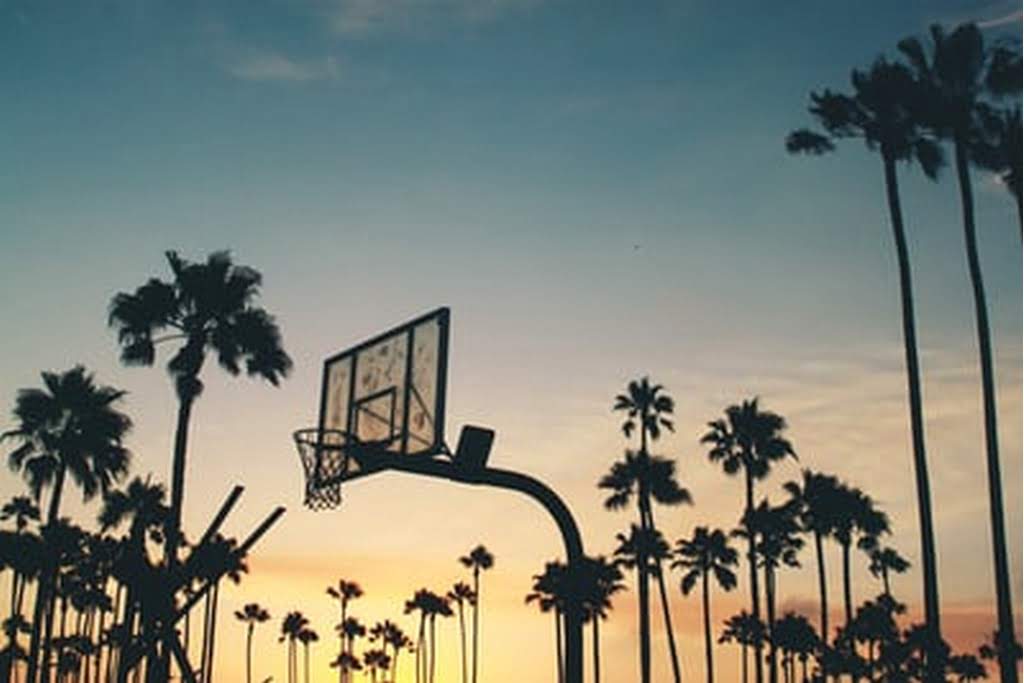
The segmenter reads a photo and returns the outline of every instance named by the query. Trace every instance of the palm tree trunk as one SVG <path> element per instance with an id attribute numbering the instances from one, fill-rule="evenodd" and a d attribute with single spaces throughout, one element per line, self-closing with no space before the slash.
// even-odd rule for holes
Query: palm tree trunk
<path id="1" fill-rule="evenodd" d="M 681 683 L 681 672 L 675 640 L 674 631 L 672 627 L 671 618 L 666 587 L 662 570 L 660 560 L 656 560 L 656 577 L 658 585 L 665 626 L 669 647 L 674 679 L 675 683 Z"/>
<path id="2" fill-rule="evenodd" d="M 205 670 L 209 672 L 206 681 L 212 681 L 213 677 L 215 646 L 216 624 L 219 594 L 219 581 L 214 584 L 212 590 L 213 598 L 209 626 L 209 639 L 208 658 Z"/>
<path id="3" fill-rule="evenodd" d="M 916 483 L 918 501 L 924 588 L 925 616 L 932 654 L 937 652 L 941 637 L 937 565 L 925 440 L 919 366 L 917 350 L 911 271 L 900 202 L 895 160 L 890 152 L 883 150 L 886 191 L 899 268 L 902 317 Z M 935 679 L 939 675 L 933 670 L 928 679 Z M 937 661 L 933 655 L 930 660 Z"/>
<path id="4" fill-rule="evenodd" d="M 710 596 L 708 570 L 704 570 L 702 578 L 703 623 L 704 628 L 706 666 L 706 677 L 707 683 L 713 683 L 714 679 L 713 654 L 711 639 L 710 606 Z"/>
<path id="5" fill-rule="evenodd" d="M 36 683 L 40 665 L 39 661 L 43 635 L 42 628 L 46 613 L 46 608 L 49 602 L 53 575 L 57 570 L 51 558 L 47 557 L 44 561 L 37 582 L 32 629 L 30 637 L 30 648 L 27 678 L 30 683 Z M 47 521 L 47 526 L 52 526 L 58 519 L 63 486 L 65 477 L 65 467 L 59 466 L 56 473 L 50 497 Z M 48 677 L 48 668 L 43 664 L 42 677 Z M 43 655 L 48 658 L 49 652 L 47 648 Z"/>
<path id="6" fill-rule="evenodd" d="M 564 683 L 563 647 L 562 640 L 562 628 L 560 611 L 556 608 L 554 611 L 555 620 L 556 642 L 556 657 L 557 677 L 558 683 Z"/>
<path id="7" fill-rule="evenodd" d="M 748 673 L 748 651 L 746 643 L 743 643 L 741 648 L 742 654 L 742 671 L 743 683 L 748 683 L 749 678 Z"/>
<path id="8" fill-rule="evenodd" d="M 430 618 L 430 672 L 429 683 L 434 683 L 436 671 L 436 615 L 432 614 Z"/>
<path id="9" fill-rule="evenodd" d="M 304 679 L 305 683 L 309 683 L 310 677 L 309 647 L 309 643 L 303 643 L 304 653 Z"/>
<path id="10" fill-rule="evenodd" d="M 252 645 L 254 626 L 254 622 L 249 622 L 247 630 L 246 659 L 246 679 L 247 683 L 252 683 L 251 671 L 252 655 Z"/>
<path id="11" fill-rule="evenodd" d="M 767 628 L 769 649 L 769 677 L 770 683 L 777 683 L 778 678 L 777 665 L 777 649 L 774 637 L 775 619 L 774 571 L 770 565 L 766 563 L 765 570 L 765 588 Z"/>
<path id="12" fill-rule="evenodd" d="M 474 565 L 473 580 L 474 578 L 474 590 L 475 600 L 473 605 L 472 626 L 473 631 L 472 636 L 472 646 L 473 650 L 472 665 L 472 683 L 477 683 L 478 679 L 479 633 L 479 620 L 480 596 L 479 580 L 480 572 L 479 566 Z"/>
<path id="13" fill-rule="evenodd" d="M 461 651 L 462 677 L 463 683 L 467 683 L 468 673 L 467 667 L 466 636 L 464 613 L 464 607 L 461 598 L 458 603 L 460 633 Z"/>
<path id="14" fill-rule="evenodd" d="M 600 617 L 595 613 L 593 616 L 593 651 L 594 683 L 600 683 L 600 658 L 599 635 L 599 627 Z"/>
<path id="15" fill-rule="evenodd" d="M 852 593 L 850 571 L 850 543 L 841 543 L 842 552 L 843 589 L 844 593 L 845 618 L 846 618 L 845 624 L 848 628 L 853 619 L 852 604 Z"/>
<path id="16" fill-rule="evenodd" d="M 823 643 L 828 643 L 828 617 L 827 594 L 827 584 L 824 551 L 823 550 L 823 540 L 821 532 L 815 531 L 814 535 L 817 564 L 820 611 L 820 635 Z"/>
<path id="17" fill-rule="evenodd" d="M 888 568 L 883 565 L 881 570 L 882 574 L 883 586 L 885 595 L 891 596 L 891 593 Z"/>
<path id="18" fill-rule="evenodd" d="M 760 598 L 759 594 L 755 544 L 755 533 L 748 525 L 747 529 L 748 551 L 748 557 L 751 591 L 752 615 L 755 619 L 760 619 Z M 746 513 L 751 513 L 754 507 L 754 484 L 753 477 L 749 470 L 745 469 Z M 759 638 L 754 644 L 755 655 L 754 659 L 755 665 L 755 683 L 763 683 L 762 644 Z"/>
<path id="19" fill-rule="evenodd" d="M 339 625 L 345 624 L 346 616 L 347 600 L 343 597 L 339 599 L 341 620 Z M 346 653 L 345 638 L 344 631 L 339 629 L 339 642 L 340 654 Z M 344 683 L 348 676 L 347 668 L 339 666 L 339 683 Z"/>
<path id="20" fill-rule="evenodd" d="M 965 243 L 974 302 L 981 369 L 990 514 L 991 518 L 998 618 L 999 662 L 1002 682 L 1017 681 L 1017 671 L 1014 653 L 1016 639 L 1008 565 L 1001 475 L 999 457 L 996 396 L 991 340 L 986 298 L 976 238 L 973 199 L 966 149 L 961 137 L 957 136 L 954 142 L 956 163 L 963 216 Z"/>

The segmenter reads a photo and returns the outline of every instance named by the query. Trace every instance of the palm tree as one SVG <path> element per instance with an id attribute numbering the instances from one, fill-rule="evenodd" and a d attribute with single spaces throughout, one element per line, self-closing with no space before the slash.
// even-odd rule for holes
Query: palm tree
<path id="1" fill-rule="evenodd" d="M 802 683 L 808 683 L 807 661 L 810 655 L 819 647 L 820 641 L 809 621 L 801 615 L 789 612 L 776 622 L 773 632 L 773 639 L 777 648 L 783 653 L 783 667 L 786 683 L 794 683 L 796 678 L 795 669 L 795 662 L 798 657 L 802 668 Z"/>
<path id="2" fill-rule="evenodd" d="M 362 664 L 358 658 L 346 652 L 340 652 L 336 658 L 329 665 L 333 668 L 339 668 L 346 677 L 348 673 L 355 671 L 360 671 L 362 668 Z"/>
<path id="3" fill-rule="evenodd" d="M 877 150 L 882 157 L 887 197 L 898 263 L 914 465 L 917 492 L 923 567 L 925 613 L 932 640 L 936 645 L 941 639 L 937 567 L 922 407 L 920 372 L 917 349 L 911 270 L 900 201 L 896 168 L 898 162 L 917 162 L 927 177 L 934 180 L 943 163 L 942 150 L 926 133 L 915 117 L 918 86 L 911 72 L 904 66 L 878 58 L 868 72 L 853 70 L 851 78 L 854 94 L 846 95 L 827 90 L 811 94 L 810 112 L 826 130 L 824 135 L 804 129 L 792 133 L 787 139 L 787 150 L 821 155 L 834 149 L 834 140 L 860 137 L 871 150 Z"/>
<path id="4" fill-rule="evenodd" d="M 566 604 L 566 594 L 568 590 L 568 569 L 567 565 L 559 561 L 546 562 L 544 572 L 533 576 L 532 591 L 525 596 L 525 604 L 536 603 L 542 613 L 552 612 L 555 619 L 556 659 L 557 679 L 558 683 L 564 683 L 565 674 L 564 669 L 562 637 L 562 621 Z"/>
<path id="5" fill-rule="evenodd" d="M 718 640 L 720 644 L 732 642 L 738 643 L 741 647 L 742 677 L 743 683 L 748 683 L 748 646 L 758 648 L 758 644 L 763 642 L 766 636 L 766 630 L 762 621 L 744 610 L 724 621 L 724 628 Z"/>
<path id="6" fill-rule="evenodd" d="M 413 644 L 411 640 L 404 632 L 401 628 L 389 621 L 385 620 L 382 637 L 384 645 L 392 647 L 391 666 L 391 681 L 397 681 L 397 666 L 400 653 L 406 649 L 410 649 Z"/>
<path id="7" fill-rule="evenodd" d="M 610 562 L 603 556 L 585 558 L 579 570 L 579 577 L 572 582 L 571 589 L 578 592 L 582 606 L 585 620 L 592 621 L 593 649 L 594 683 L 600 683 L 600 644 L 599 627 L 600 621 L 606 619 L 611 608 L 611 596 L 625 589 L 622 573 L 616 563 Z"/>
<path id="8" fill-rule="evenodd" d="M 366 651 L 363 656 L 363 663 L 367 669 L 371 677 L 371 682 L 376 683 L 377 679 L 377 673 L 380 671 L 387 671 L 390 666 L 390 657 L 383 648 L 379 649 L 371 649 Z"/>
<path id="9" fill-rule="evenodd" d="M 475 597 L 472 614 L 472 649 L 473 653 L 472 662 L 472 683 L 477 683 L 478 672 L 479 636 L 480 584 L 479 578 L 482 571 L 486 571 L 492 568 L 494 564 L 494 556 L 485 546 L 479 544 L 468 553 L 468 555 L 460 557 L 459 561 L 463 566 L 472 570 L 473 578 L 473 592 Z"/>
<path id="10" fill-rule="evenodd" d="M 414 612 L 419 612 L 419 623 L 415 647 L 416 682 L 420 683 L 426 678 L 427 656 L 427 638 L 426 634 L 427 618 L 430 607 L 430 591 L 424 588 L 416 590 L 413 597 L 405 602 L 404 609 L 405 615 Z"/>
<path id="11" fill-rule="evenodd" d="M 287 656 L 288 678 L 289 683 L 298 683 L 296 643 L 300 633 L 307 628 L 309 621 L 301 612 L 293 611 L 287 614 L 282 621 L 279 642 L 287 642 Z"/>
<path id="12" fill-rule="evenodd" d="M 309 683 L 310 679 L 310 645 L 320 639 L 317 632 L 311 628 L 307 627 L 300 630 L 296 638 L 303 645 L 304 653 L 304 679 L 305 683 Z"/>
<path id="13" fill-rule="evenodd" d="M 252 643 L 254 630 L 256 623 L 264 623 L 269 620 L 271 616 L 268 611 L 256 603 L 247 603 L 241 611 L 235 611 L 235 617 L 247 625 L 246 654 L 246 679 L 247 683 L 252 683 L 252 678 L 251 674 L 252 666 Z"/>
<path id="14" fill-rule="evenodd" d="M 820 616 L 820 635 L 823 641 L 827 641 L 829 635 L 828 622 L 828 603 L 826 569 L 823 543 L 834 531 L 836 520 L 835 502 L 837 498 L 840 485 L 837 477 L 814 472 L 806 468 L 802 473 L 802 480 L 785 482 L 784 488 L 790 495 L 790 505 L 795 507 L 802 529 L 813 535 L 817 564 Z"/>
<path id="15" fill-rule="evenodd" d="M 14 533 L 2 532 L 11 536 L 0 543 L 0 568 L 7 566 L 12 572 L 10 608 L 10 615 L 6 630 L 8 637 L 8 656 L 0 665 L 0 670 L 9 680 L 12 674 L 15 658 L 14 654 L 20 650 L 16 642 L 18 633 L 23 622 L 21 615 L 21 601 L 25 587 L 32 574 L 31 566 L 34 553 L 30 552 L 28 547 L 36 538 L 26 533 L 30 522 L 38 522 L 40 518 L 40 510 L 34 501 L 28 496 L 16 495 L 0 509 L 0 521 L 14 520 Z"/>
<path id="16" fill-rule="evenodd" d="M 857 488 L 842 485 L 835 500 L 836 506 L 836 516 L 833 536 L 842 548 L 844 599 L 847 625 L 853 617 L 852 608 L 853 604 L 850 571 L 850 551 L 855 535 L 859 536 L 858 547 L 869 550 L 877 545 L 877 538 L 884 533 L 889 533 L 889 522 L 887 516 L 876 508 L 872 499 Z"/>
<path id="17" fill-rule="evenodd" d="M 737 584 L 737 576 L 731 568 L 738 564 L 738 554 L 729 544 L 725 533 L 719 529 L 709 531 L 707 527 L 697 526 L 691 539 L 680 539 L 677 543 L 676 558 L 671 567 L 681 569 L 685 572 L 681 581 L 681 589 L 684 595 L 689 595 L 699 579 L 702 584 L 702 598 L 704 626 L 706 668 L 706 676 L 708 683 L 713 683 L 714 675 L 710 619 L 710 593 L 709 578 L 713 576 L 718 585 L 725 591 L 731 591 Z"/>
<path id="18" fill-rule="evenodd" d="M 173 566 L 180 532 L 189 423 L 193 404 L 203 390 L 200 374 L 208 351 L 215 353 L 220 366 L 234 376 L 244 368 L 248 375 L 261 377 L 275 385 L 289 372 L 292 362 L 282 347 L 281 334 L 273 317 L 255 304 L 263 277 L 253 269 L 233 263 L 229 253 L 222 251 L 210 254 L 205 263 L 191 263 L 170 250 L 165 255 L 173 275 L 171 283 L 154 277 L 131 293 L 120 292 L 111 300 L 108 323 L 117 330 L 122 360 L 125 364 L 150 366 L 154 363 L 157 344 L 180 340 L 183 344 L 166 365 L 174 380 L 179 406 L 174 444 L 171 490 L 171 516 L 164 549 L 169 563 Z"/>
<path id="19" fill-rule="evenodd" d="M 919 80 L 927 89 L 928 106 L 921 119 L 939 135 L 952 142 L 963 217 L 964 237 L 975 312 L 981 371 L 987 465 L 999 628 L 1007 643 L 1016 641 L 1006 545 L 1005 518 L 999 457 L 996 394 L 987 304 L 976 236 L 973 193 L 969 167 L 971 148 L 980 137 L 979 105 L 985 95 L 1020 94 L 1020 58 L 1004 47 L 986 48 L 981 31 L 973 24 L 963 24 L 947 35 L 939 24 L 931 26 L 931 54 L 917 38 L 907 38 L 899 43 L 899 48 L 909 61 Z M 1004 657 L 999 663 L 1003 681 L 1017 681 L 1016 663 Z"/>
<path id="20" fill-rule="evenodd" d="M 702 436 L 701 443 L 711 445 L 707 458 L 713 463 L 721 463 L 725 474 L 732 476 L 742 472 L 745 480 L 745 499 L 744 518 L 754 510 L 754 484 L 768 476 L 774 463 L 789 456 L 795 459 L 796 455 L 790 442 L 781 435 L 787 425 L 783 417 L 770 411 L 761 411 L 758 397 L 727 407 L 724 419 L 720 418 L 709 423 L 709 431 Z M 747 528 L 749 573 L 751 592 L 752 616 L 760 621 L 760 600 L 758 587 L 757 558 L 755 550 L 755 535 Z M 755 649 L 755 680 L 759 683 L 763 682 L 763 673 L 761 652 L 762 640 L 753 642 Z"/>
<path id="21" fill-rule="evenodd" d="M 42 378 L 45 389 L 28 388 L 18 391 L 14 413 L 17 426 L 0 437 L 19 441 L 18 445 L 9 455 L 11 468 L 22 471 L 36 502 L 45 487 L 51 487 L 47 523 L 48 527 L 57 523 L 67 473 L 82 488 L 84 500 L 88 501 L 99 492 L 105 493 L 112 484 L 127 473 L 130 459 L 129 451 L 123 446 L 123 440 L 131 427 L 131 420 L 115 407 L 125 393 L 112 387 L 98 385 L 81 365 L 63 373 L 43 372 Z M 34 681 L 39 664 L 40 630 L 52 594 L 56 568 L 51 562 L 42 572 L 37 586 L 28 667 L 28 679 Z"/>
<path id="22" fill-rule="evenodd" d="M 462 677 L 463 683 L 467 683 L 468 675 L 466 648 L 466 638 L 464 612 L 464 604 L 474 605 L 476 596 L 471 587 L 464 582 L 460 581 L 454 584 L 447 594 L 448 600 L 457 605 L 459 619 L 460 633 L 460 647 L 462 666 Z"/>
<path id="23" fill-rule="evenodd" d="M 891 596 L 889 576 L 889 572 L 902 573 L 910 568 L 910 563 L 891 547 L 876 548 L 870 552 L 870 564 L 869 569 L 872 575 L 883 580 L 883 594 Z"/>
<path id="24" fill-rule="evenodd" d="M 652 501 L 667 505 L 690 504 L 692 499 L 688 491 L 680 486 L 675 478 L 675 462 L 650 454 L 649 443 L 659 439 L 663 429 L 674 432 L 674 425 L 670 416 L 674 413 L 674 400 L 665 392 L 662 385 L 652 384 L 647 377 L 629 382 L 626 393 L 616 395 L 613 410 L 626 412 L 626 419 L 620 427 L 628 440 L 635 433 L 639 434 L 640 448 L 635 452 L 627 450 L 623 461 L 614 463 L 610 471 L 599 481 L 599 488 L 611 489 L 612 493 L 605 502 L 605 507 L 612 510 L 624 508 L 632 497 L 636 496 L 640 528 L 655 529 Z M 638 564 L 638 582 L 641 680 L 645 683 L 650 681 L 650 635 L 649 576 L 654 575 L 658 580 L 675 682 L 679 683 L 681 675 L 660 559 L 651 565 L 641 560 Z"/>
<path id="25" fill-rule="evenodd" d="M 340 619 L 339 624 L 345 623 L 347 616 L 347 608 L 350 601 L 363 596 L 364 592 L 360 585 L 356 582 L 347 580 L 342 578 L 338 580 L 337 586 L 329 586 L 326 590 L 327 594 L 338 601 L 340 612 Z M 348 670 L 344 667 L 339 667 L 339 683 L 343 683 L 348 677 Z M 341 652 L 345 652 L 344 634 L 339 631 L 339 643 Z"/>

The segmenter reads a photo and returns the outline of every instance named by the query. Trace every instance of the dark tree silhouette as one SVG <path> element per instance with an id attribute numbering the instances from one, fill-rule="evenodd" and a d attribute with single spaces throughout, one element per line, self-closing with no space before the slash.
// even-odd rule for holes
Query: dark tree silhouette
<path id="1" fill-rule="evenodd" d="M 981 125 L 981 136 L 972 144 L 971 158 L 978 166 L 991 172 L 996 173 L 1015 201 L 1018 209 L 1018 223 L 1024 238 L 1024 212 L 1022 212 L 1022 165 L 1022 123 L 1020 106 L 1004 109 L 982 105 L 978 108 Z"/>
<path id="2" fill-rule="evenodd" d="M 298 676 L 297 669 L 297 658 L 296 645 L 300 633 L 307 628 L 309 621 L 301 612 L 293 611 L 287 614 L 282 621 L 279 642 L 286 642 L 287 652 L 288 683 L 297 683 Z"/>
<path id="3" fill-rule="evenodd" d="M 917 162 L 928 178 L 935 179 L 943 163 L 941 148 L 927 135 L 916 114 L 920 106 L 920 88 L 911 72 L 905 66 L 878 58 L 867 72 L 854 70 L 851 76 L 853 95 L 848 95 L 826 90 L 812 93 L 810 111 L 826 131 L 824 135 L 804 129 L 792 133 L 786 140 L 787 149 L 793 153 L 822 154 L 834 150 L 834 140 L 857 138 L 862 139 L 870 151 L 878 151 L 882 159 L 887 198 L 898 263 L 904 346 L 920 529 L 925 612 L 933 643 L 937 645 L 941 640 L 936 554 L 925 440 L 911 268 L 900 200 L 896 168 L 898 162 Z"/>
<path id="4" fill-rule="evenodd" d="M 740 645 L 741 651 L 741 666 L 743 683 L 748 683 L 748 647 L 757 647 L 766 639 L 766 630 L 762 621 L 744 610 L 724 621 L 724 627 L 717 641 L 721 644 L 734 642 Z"/>
<path id="5" fill-rule="evenodd" d="M 304 653 L 304 683 L 310 683 L 310 648 L 311 644 L 319 640 L 319 636 L 316 631 L 311 628 L 307 627 L 299 631 L 296 639 L 303 645 Z"/>
<path id="6" fill-rule="evenodd" d="M 347 611 L 349 602 L 363 596 L 363 590 L 357 582 L 343 579 L 338 580 L 337 586 L 329 586 L 326 590 L 328 595 L 338 601 L 340 614 L 339 625 L 344 624 L 348 616 Z M 345 645 L 345 636 L 341 629 L 337 629 L 339 637 L 339 653 L 347 652 L 351 655 L 352 653 L 347 651 Z M 344 683 L 348 678 L 349 668 L 339 666 L 339 683 Z"/>
<path id="7" fill-rule="evenodd" d="M 473 592 L 475 597 L 472 607 L 472 649 L 473 653 L 472 660 L 472 683 L 477 683 L 479 666 L 478 664 L 479 648 L 480 574 L 492 568 L 494 564 L 494 556 L 486 547 L 481 544 L 473 548 L 468 555 L 459 558 L 459 562 L 465 567 L 471 569 L 473 577 Z"/>
<path id="8" fill-rule="evenodd" d="M 726 474 L 731 476 L 743 472 L 745 484 L 745 500 L 744 517 L 754 509 L 754 482 L 767 478 L 773 463 L 788 457 L 796 457 L 792 444 L 781 435 L 787 424 L 782 416 L 760 409 L 758 398 L 727 407 L 725 418 L 709 422 L 709 430 L 701 439 L 701 443 L 711 445 L 708 457 L 711 462 L 721 464 Z M 748 558 L 751 594 L 752 616 L 760 621 L 760 602 L 758 586 L 757 559 L 755 548 L 755 534 L 748 532 Z M 753 643 L 755 650 L 755 680 L 759 683 L 763 682 L 762 641 L 758 640 Z"/>
<path id="9" fill-rule="evenodd" d="M 553 612 L 555 619 L 556 666 L 558 683 L 565 683 L 565 672 L 562 637 L 562 621 L 565 609 L 567 595 L 569 588 L 568 568 L 564 563 L 557 561 L 546 562 L 544 571 L 540 574 L 533 576 L 532 591 L 525 596 L 525 604 L 536 603 L 542 613 Z"/>
<path id="10" fill-rule="evenodd" d="M 726 534 L 720 529 L 709 531 L 707 527 L 701 526 L 695 528 L 692 538 L 678 540 L 676 550 L 676 559 L 671 566 L 685 571 L 681 581 L 681 591 L 687 596 L 697 584 L 701 580 L 705 646 L 706 676 L 708 683 L 713 683 L 714 678 L 713 651 L 711 630 L 710 601 L 710 581 L 712 577 L 723 590 L 730 591 L 737 586 L 737 578 L 732 568 L 738 564 L 738 555 L 735 549 L 729 546 Z"/>
<path id="11" fill-rule="evenodd" d="M 963 24 L 947 35 L 940 25 L 931 26 L 931 52 L 916 38 L 906 38 L 898 46 L 912 66 L 919 80 L 925 87 L 925 99 L 928 105 L 922 113 L 921 121 L 952 142 L 960 194 L 968 269 L 972 287 L 981 371 L 986 453 L 999 630 L 1008 644 L 1016 641 L 1006 541 L 1005 518 L 999 457 L 996 394 L 994 364 L 986 295 L 977 244 L 973 193 L 969 167 L 971 149 L 983 135 L 978 108 L 986 94 L 1003 95 L 1020 93 L 1020 59 L 1004 48 L 987 48 L 982 34 L 975 24 Z M 999 661 L 1003 681 L 1018 681 L 1015 661 L 1005 658 Z"/>
<path id="12" fill-rule="evenodd" d="M 891 547 L 876 548 L 870 552 L 870 562 L 869 569 L 872 575 L 882 580 L 883 586 L 883 594 L 891 597 L 890 572 L 903 573 L 911 567 L 910 563 Z"/>
<path id="13" fill-rule="evenodd" d="M 105 491 L 128 472 L 130 453 L 123 445 L 123 439 L 131 427 L 131 420 L 115 407 L 125 393 L 111 387 L 98 385 L 81 365 L 63 373 L 43 372 L 42 378 L 45 389 L 23 389 L 18 392 L 14 410 L 15 428 L 3 434 L 2 439 L 14 439 L 18 444 L 8 457 L 12 469 L 22 472 L 36 501 L 45 487 L 51 488 L 47 520 L 48 527 L 57 523 L 66 474 L 81 487 L 85 501 Z M 49 641 L 41 642 L 40 631 L 44 618 L 51 624 L 53 617 L 52 601 L 56 567 L 50 562 L 42 571 L 38 580 L 33 614 L 28 667 L 28 680 L 35 681 L 40 664 L 39 659 L 41 646 L 44 662 L 49 660 Z"/>
<path id="14" fill-rule="evenodd" d="M 625 589 L 622 572 L 614 562 L 610 562 L 602 556 L 585 559 L 579 570 L 579 576 L 572 581 L 571 589 L 578 592 L 583 608 L 585 620 L 591 621 L 593 638 L 593 683 L 600 683 L 601 673 L 600 640 L 600 622 L 608 617 L 608 612 L 612 607 L 611 599 L 613 595 Z"/>
<path id="15" fill-rule="evenodd" d="M 850 559 L 851 549 L 856 537 L 858 546 L 869 551 L 877 546 L 877 538 L 884 533 L 889 533 L 889 524 L 888 517 L 876 508 L 873 500 L 858 488 L 842 485 L 839 489 L 835 498 L 835 510 L 836 514 L 833 536 L 840 545 L 842 550 L 844 604 L 847 626 L 853 618 L 853 604 Z"/>
<path id="16" fill-rule="evenodd" d="M 459 619 L 460 637 L 460 646 L 462 677 L 463 683 L 468 683 L 467 648 L 464 609 L 464 604 L 474 605 L 476 600 L 476 596 L 472 588 L 466 583 L 460 581 L 455 583 L 446 596 L 448 600 L 456 605 Z"/>
<path id="17" fill-rule="evenodd" d="M 247 603 L 241 611 L 235 611 L 234 615 L 239 620 L 246 624 L 246 679 L 247 683 L 252 683 L 252 645 L 254 629 L 256 624 L 263 623 L 269 620 L 271 616 L 268 611 L 256 603 Z"/>

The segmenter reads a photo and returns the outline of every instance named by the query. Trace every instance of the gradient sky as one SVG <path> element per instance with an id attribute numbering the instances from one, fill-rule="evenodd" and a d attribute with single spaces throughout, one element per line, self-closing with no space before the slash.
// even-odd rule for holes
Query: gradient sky
<path id="1" fill-rule="evenodd" d="M 223 593 L 217 667 L 226 681 L 240 677 L 243 631 L 229 614 L 247 600 L 266 604 L 276 621 L 258 634 L 259 674 L 285 678 L 276 617 L 301 608 L 328 641 L 335 614 L 322 589 L 342 576 L 360 581 L 369 594 L 355 609 L 364 621 L 400 618 L 401 602 L 422 585 L 441 591 L 463 575 L 455 559 L 481 540 L 497 554 L 497 567 L 486 576 L 483 681 L 544 680 L 553 673 L 551 625 L 521 602 L 531 578 L 561 547 L 551 524 L 533 504 L 513 496 L 389 474 L 352 484 L 340 511 L 315 514 L 301 508 L 301 473 L 289 433 L 314 423 L 322 358 L 439 304 L 454 310 L 448 431 L 476 422 L 499 431 L 491 462 L 536 474 L 561 492 L 577 515 L 589 553 L 608 553 L 632 517 L 603 511 L 595 482 L 624 448 L 611 398 L 632 378 L 648 373 L 677 399 L 677 429 L 658 449 L 675 458 L 697 505 L 658 513 L 669 539 L 689 534 L 695 524 L 734 525 L 742 488 L 706 462 L 699 440 L 703 425 L 731 403 L 755 394 L 787 419 L 801 463 L 786 464 L 760 490 L 779 500 L 781 484 L 807 466 L 837 473 L 873 494 L 894 519 L 892 543 L 919 566 L 895 266 L 878 159 L 853 142 L 828 159 L 790 158 L 782 148 L 786 132 L 805 124 L 809 89 L 846 86 L 849 72 L 933 22 L 982 21 L 990 38 L 1021 35 L 1021 8 L 1013 2 L 785 3 L 652 2 L 421 0 L 58 3 L 0 0 L 0 238 L 1 398 L 38 383 L 38 372 L 84 363 L 104 382 L 128 389 L 136 473 L 167 477 L 176 400 L 164 371 L 122 368 L 104 316 L 111 295 L 168 272 L 161 253 L 172 248 L 195 260 L 223 247 L 265 275 L 263 305 L 278 317 L 296 370 L 279 390 L 210 370 L 194 416 L 186 497 L 188 528 L 196 535 L 236 481 L 248 489 L 228 528 L 241 535 L 278 503 L 290 511 L 254 553 L 250 577 Z M 937 185 L 906 169 L 900 176 L 913 260 L 943 601 L 951 640 L 972 650 L 994 621 L 976 349 L 955 187 L 949 169 Z M 1021 598 L 1021 246 L 1012 199 L 991 177 L 975 175 L 979 233 L 997 357 L 1001 441 L 1016 602 Z M 608 680 L 629 680 L 636 668 L 633 597 L 625 594 L 604 632 Z M 686 669 L 700 672 L 699 602 L 672 591 Z M 808 611 L 815 599 L 810 568 L 781 576 L 783 607 Z M 921 575 L 911 570 L 894 588 L 918 612 Z M 455 630 L 445 624 L 442 677 L 456 676 Z M 743 588 L 714 602 L 717 623 L 747 600 Z M 858 558 L 855 577 L 858 599 L 878 590 Z M 736 654 L 722 649 L 717 659 L 724 681 L 735 675 Z M 838 550 L 832 549 L 830 585 L 839 608 Z M 668 675 L 663 642 L 655 642 L 657 681 Z M 0 474 L 3 497 L 22 490 L 13 473 Z M 67 511 L 86 521 L 96 513 L 69 498 Z M 316 653 L 316 670 L 326 677 L 329 642 Z"/>

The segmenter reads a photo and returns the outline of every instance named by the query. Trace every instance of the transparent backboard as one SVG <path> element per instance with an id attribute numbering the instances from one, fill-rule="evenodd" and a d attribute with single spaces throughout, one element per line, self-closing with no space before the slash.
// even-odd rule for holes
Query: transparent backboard
<path id="1" fill-rule="evenodd" d="M 430 456 L 444 450 L 444 422 L 449 320 L 449 309 L 441 308 L 327 359 L 323 371 L 319 430 L 339 430 L 353 436 L 357 443 L 374 446 L 364 451 L 384 450 L 394 454 Z M 353 476 L 368 465 L 349 461 L 345 478 Z"/>

